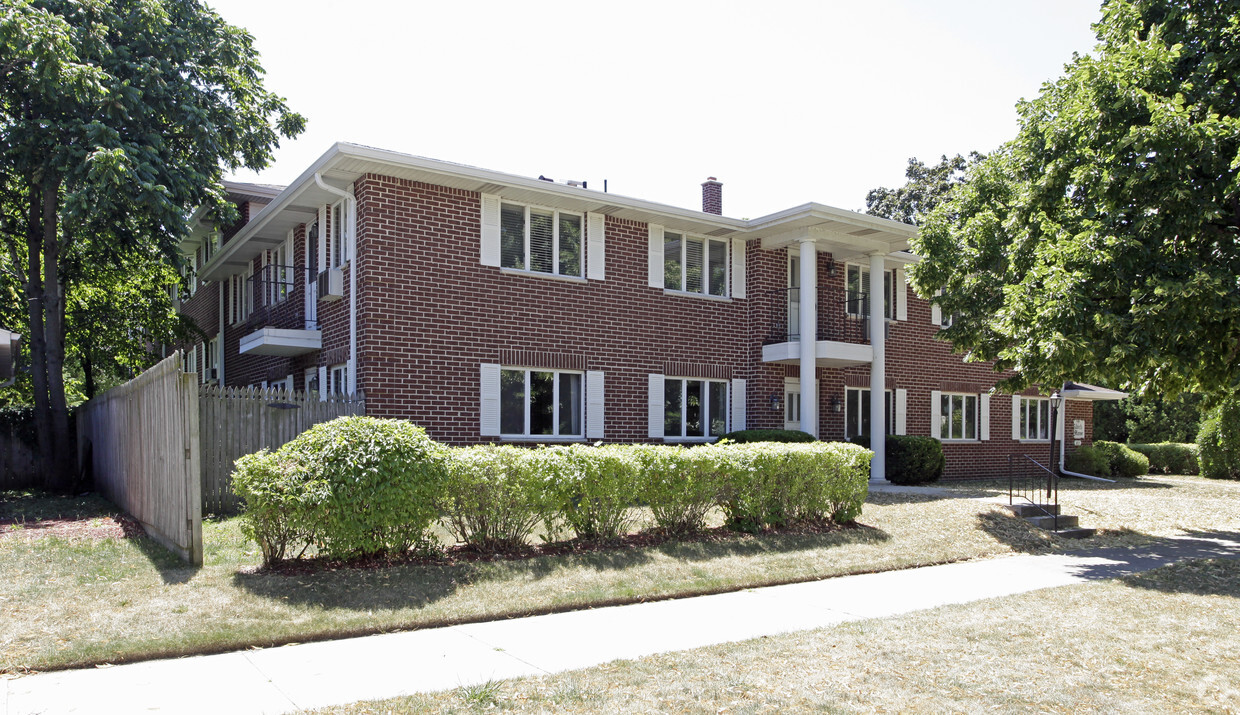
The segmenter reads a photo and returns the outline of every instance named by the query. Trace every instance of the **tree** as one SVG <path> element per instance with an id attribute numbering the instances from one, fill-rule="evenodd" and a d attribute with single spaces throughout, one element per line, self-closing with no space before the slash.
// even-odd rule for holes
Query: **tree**
<path id="1" fill-rule="evenodd" d="M 868 192 L 866 200 L 866 213 L 914 225 L 920 224 L 923 217 L 950 196 L 952 190 L 964 180 L 968 167 L 985 157 L 977 152 L 971 152 L 967 158 L 959 154 L 949 158 L 944 154 L 938 164 L 929 167 L 915 157 L 909 159 L 906 174 L 907 183 L 903 186 L 895 189 L 880 187 Z"/>
<path id="2" fill-rule="evenodd" d="M 1201 394 L 1184 392 L 1173 398 L 1164 399 L 1156 395 L 1134 396 L 1118 401 L 1102 401 L 1093 403 L 1093 439 L 1098 440 L 1141 443 L 1175 442 L 1180 443 L 1194 442 L 1198 433 L 1202 414 L 1203 398 Z"/>
<path id="3" fill-rule="evenodd" d="M 1240 0 L 1198 3 L 1181 0 L 1107 0 L 1095 29 L 1099 43 L 1092 55 L 1074 57 L 1061 78 L 1045 85 L 1037 98 L 1017 105 L 1021 123 L 1017 137 L 969 169 L 967 179 L 926 218 L 912 248 L 924 258 L 909 270 L 913 285 L 925 297 L 942 287 L 941 308 L 959 317 L 943 335 L 973 359 L 995 360 L 997 368 L 1018 371 L 1008 386 L 1060 384 L 1066 377 L 1147 392 L 1232 391 L 1240 384 L 1240 106 L 1235 79 L 1240 73 Z"/>
<path id="4" fill-rule="evenodd" d="M 26 307 L 36 425 L 41 455 L 53 487 L 64 488 L 71 482 L 73 465 L 64 382 L 66 295 L 87 267 L 119 264 L 128 253 L 151 249 L 177 264 L 176 244 L 188 233 L 190 208 L 205 204 L 221 222 L 235 219 L 235 208 L 226 202 L 221 182 L 225 171 L 267 166 L 280 137 L 296 136 L 305 122 L 262 86 L 262 72 L 250 35 L 228 24 L 198 0 L 7 0 L 0 10 L 0 131 L 0 234 Z"/>

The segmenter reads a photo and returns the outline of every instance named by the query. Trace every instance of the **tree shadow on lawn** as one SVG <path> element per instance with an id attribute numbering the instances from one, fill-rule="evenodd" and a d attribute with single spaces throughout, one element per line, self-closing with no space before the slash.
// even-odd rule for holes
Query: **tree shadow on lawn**
<path id="1" fill-rule="evenodd" d="M 163 583 L 167 585 L 183 584 L 188 582 L 201 571 L 201 567 L 191 565 L 182 560 L 176 555 L 147 535 L 144 534 L 131 540 L 134 545 L 158 572 Z"/>

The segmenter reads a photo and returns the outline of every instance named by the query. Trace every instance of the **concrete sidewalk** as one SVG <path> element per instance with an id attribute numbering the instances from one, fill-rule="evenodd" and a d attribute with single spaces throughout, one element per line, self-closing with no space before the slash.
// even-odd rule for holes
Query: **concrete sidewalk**
<path id="1" fill-rule="evenodd" d="M 12 715 L 31 713 L 276 713 L 451 688 L 493 680 L 574 670 L 612 661 L 830 625 L 1125 575 L 1188 559 L 1216 557 L 1240 558 L 1240 533 L 1171 538 L 1136 550 L 1112 549 L 1076 552 L 1070 555 L 1018 556 L 839 578 L 716 595 L 452 627 L 85 670 L 50 673 L 6 680 L 0 693 L 0 712 Z"/>

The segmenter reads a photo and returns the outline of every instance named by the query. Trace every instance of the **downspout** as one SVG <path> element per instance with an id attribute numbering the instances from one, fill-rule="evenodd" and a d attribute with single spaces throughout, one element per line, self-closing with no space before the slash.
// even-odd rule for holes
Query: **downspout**
<path id="1" fill-rule="evenodd" d="M 325 183 L 322 179 L 321 172 L 315 172 L 315 183 L 325 191 L 340 197 L 346 201 L 346 206 L 350 263 L 349 352 L 347 375 L 347 393 L 352 396 L 356 391 L 357 366 L 356 359 L 356 342 L 357 298 L 358 288 L 357 279 L 356 226 L 356 199 L 352 192 L 342 190 Z M 320 234 L 324 230 L 320 225 Z"/>
<path id="2" fill-rule="evenodd" d="M 219 316 L 217 336 L 218 341 L 217 346 L 217 387 L 223 388 L 225 384 L 225 366 L 226 360 L 224 346 L 226 342 L 225 335 L 226 325 L 225 321 L 226 317 L 225 312 L 225 283 L 220 281 L 215 281 L 218 287 L 219 299 Z"/>

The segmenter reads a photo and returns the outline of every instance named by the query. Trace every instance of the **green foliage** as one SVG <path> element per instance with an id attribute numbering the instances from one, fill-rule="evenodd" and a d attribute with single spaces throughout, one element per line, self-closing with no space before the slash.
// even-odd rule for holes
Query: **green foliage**
<path id="1" fill-rule="evenodd" d="M 291 463 L 304 482 L 322 482 L 322 500 L 316 503 L 318 524 L 316 534 L 321 553 L 329 557 L 344 558 L 373 554 L 399 554 L 425 541 L 428 528 L 439 516 L 438 508 L 447 476 L 445 448 L 428 437 L 423 429 L 405 421 L 358 417 L 342 417 L 310 428 L 279 449 L 276 456 Z"/>
<path id="2" fill-rule="evenodd" d="M 690 448 L 668 445 L 633 445 L 638 472 L 635 477 L 637 500 L 650 508 L 657 528 L 669 534 L 680 535 L 693 533 L 704 529 L 706 516 L 718 499 L 724 466 L 722 450 L 708 445 Z"/>
<path id="3" fill-rule="evenodd" d="M 321 480 L 308 478 L 310 473 L 276 454 L 264 450 L 236 459 L 231 479 L 232 490 L 245 502 L 241 525 L 243 535 L 259 544 L 265 566 L 280 561 L 300 547 L 298 557 L 315 540 L 321 507 L 326 497 L 325 483 Z"/>
<path id="4" fill-rule="evenodd" d="M 955 188 L 964 181 L 968 167 L 984 158 L 981 154 L 972 151 L 967 158 L 958 154 L 950 158 L 943 154 L 938 164 L 929 166 L 915 158 L 910 158 L 906 172 L 906 185 L 896 189 L 882 187 L 869 191 L 866 198 L 866 213 L 914 225 L 919 224 L 924 216 L 947 199 Z"/>
<path id="5" fill-rule="evenodd" d="M 970 359 L 995 361 L 997 368 L 1017 370 L 1007 389 L 1074 379 L 1149 392 L 1223 392 L 1240 383 L 1240 361 L 1235 360 L 1235 336 L 1240 334 L 1240 244 L 1235 239 L 1240 226 L 1240 102 L 1236 101 L 1234 78 L 1240 75 L 1240 0 L 1194 3 L 1171 0 L 1107 0 L 1095 29 L 1099 43 L 1091 54 L 1074 58 L 1061 78 L 1044 85 L 1039 97 L 1020 103 L 1018 136 L 969 169 L 967 179 L 925 218 L 911 248 L 924 259 L 909 268 L 910 281 L 923 298 L 944 291 L 936 300 L 944 312 L 958 317 L 942 335 Z"/>
<path id="6" fill-rule="evenodd" d="M 1129 448 L 1146 456 L 1150 464 L 1150 472 L 1165 474 L 1179 474 L 1194 475 L 1199 473 L 1199 449 L 1197 445 L 1192 443 L 1179 443 L 1165 442 L 1152 444 L 1132 443 L 1128 444 Z"/>
<path id="7" fill-rule="evenodd" d="M 1094 438 L 1120 442 L 1155 443 L 1172 442 L 1185 443 L 1194 441 L 1199 429 L 1203 396 L 1198 393 L 1182 393 L 1170 398 L 1158 395 L 1134 396 L 1118 401 L 1098 401 L 1093 404 L 1094 421 L 1093 430 Z"/>
<path id="8" fill-rule="evenodd" d="M 1095 441 L 1093 447 L 1107 459 L 1109 475 L 1113 477 L 1128 478 L 1135 478 L 1149 473 L 1150 465 L 1150 460 L 1144 455 L 1131 449 L 1123 444 L 1107 441 Z"/>
<path id="9" fill-rule="evenodd" d="M 750 429 L 731 432 L 722 435 L 719 440 L 734 443 L 766 442 L 797 443 L 812 442 L 816 439 L 811 435 L 805 432 L 797 430 L 773 429 Z"/>
<path id="10" fill-rule="evenodd" d="M 782 527 L 799 523 L 850 522 L 859 514 L 868 489 L 870 451 L 853 444 L 817 442 L 812 444 L 785 445 L 762 443 L 721 446 L 723 479 L 720 502 L 730 528 L 748 532 L 756 532 L 769 527 Z"/>
<path id="11" fill-rule="evenodd" d="M 1240 398 L 1232 395 L 1225 398 L 1211 411 L 1203 422 L 1197 440 L 1199 449 L 1200 473 L 1204 476 L 1216 479 L 1240 479 Z"/>
<path id="12" fill-rule="evenodd" d="M 1103 478 L 1109 478 L 1111 474 L 1110 457 L 1103 450 L 1091 445 L 1086 445 L 1077 448 L 1067 454 L 1064 466 L 1067 471 Z"/>
<path id="13" fill-rule="evenodd" d="M 547 511 L 545 481 L 534 450 L 512 446 L 482 446 L 451 449 L 448 456 L 448 475 L 441 504 L 444 520 L 448 528 L 457 539 L 484 553 L 512 551 L 526 545 L 528 539 Z"/>
<path id="14" fill-rule="evenodd" d="M 549 533 L 557 533 L 566 525 L 576 536 L 590 540 L 613 541 L 624 535 L 634 526 L 636 516 L 628 509 L 634 502 L 638 465 L 633 449 L 624 445 L 588 446 L 573 445 L 564 447 L 549 447 L 536 450 L 533 464 L 548 478 L 548 495 L 550 510 L 546 525 Z"/>
<path id="15" fill-rule="evenodd" d="M 905 435 L 887 435 L 885 442 L 885 478 L 895 484 L 912 485 L 935 482 L 941 478 L 945 468 L 945 459 L 940 441 L 932 437 Z M 870 435 L 859 435 L 850 439 L 852 443 L 868 448 L 870 444 Z"/>

